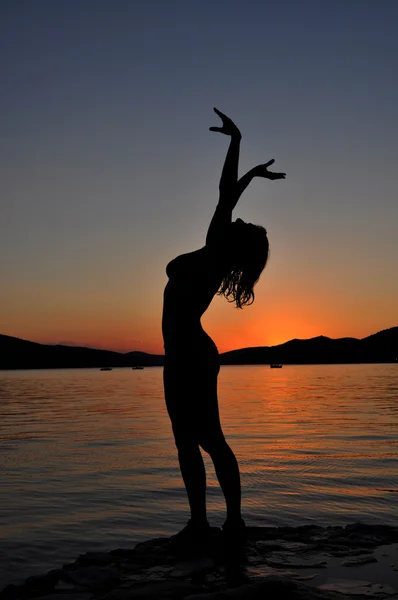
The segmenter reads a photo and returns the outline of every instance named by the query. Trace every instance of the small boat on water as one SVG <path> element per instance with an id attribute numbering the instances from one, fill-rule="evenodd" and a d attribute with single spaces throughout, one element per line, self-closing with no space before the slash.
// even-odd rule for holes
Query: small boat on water
<path id="1" fill-rule="evenodd" d="M 104 367 L 100 368 L 100 371 L 111 371 L 112 369 L 112 367 Z"/>
<path id="2" fill-rule="evenodd" d="M 270 368 L 282 368 L 283 366 L 282 364 L 276 363 L 271 363 L 270 366 Z"/>
<path id="3" fill-rule="evenodd" d="M 135 365 L 137 366 L 133 366 L 132 369 L 133 370 L 143 370 L 144 368 L 143 366 Z"/>

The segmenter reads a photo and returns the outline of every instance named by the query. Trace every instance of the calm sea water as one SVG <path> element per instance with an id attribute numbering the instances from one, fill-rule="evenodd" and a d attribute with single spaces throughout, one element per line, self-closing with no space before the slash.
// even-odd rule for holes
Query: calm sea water
<path id="1" fill-rule="evenodd" d="M 189 516 L 169 423 L 163 400 L 161 367 L 142 370 L 114 369 L 110 372 L 95 370 L 63 370 L 0 372 L 0 452 L 1 474 L 0 499 L 0 586 L 55 568 L 89 550 L 108 550 L 120 547 L 133 547 L 137 542 L 157 536 L 174 534 L 184 525 Z M 264 366 L 222 366 L 219 379 L 220 412 L 226 436 L 237 456 L 241 468 L 243 492 L 243 511 L 248 525 L 343 524 L 360 520 L 371 523 L 398 524 L 398 365 L 371 365 L 286 366 L 277 370 Z M 211 524 L 220 526 L 224 519 L 224 504 L 210 459 L 205 455 L 208 478 L 208 507 Z"/>

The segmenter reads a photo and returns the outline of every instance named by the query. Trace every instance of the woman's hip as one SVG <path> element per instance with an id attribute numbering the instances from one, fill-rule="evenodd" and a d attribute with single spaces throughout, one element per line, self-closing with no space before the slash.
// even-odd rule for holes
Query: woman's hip
<path id="1" fill-rule="evenodd" d="M 177 336 L 170 340 L 165 340 L 165 367 L 175 366 L 178 368 L 184 365 L 188 370 L 193 369 L 208 369 L 210 370 L 219 369 L 219 353 L 216 345 L 209 335 L 202 331 L 199 335 Z"/>
<path id="2" fill-rule="evenodd" d="M 163 373 L 165 402 L 172 424 L 177 427 L 181 426 L 191 429 L 202 429 L 211 423 L 219 422 L 217 390 L 217 384 L 219 369 L 218 355 L 211 360 L 197 362 L 181 361 L 172 359 L 166 360 Z"/>

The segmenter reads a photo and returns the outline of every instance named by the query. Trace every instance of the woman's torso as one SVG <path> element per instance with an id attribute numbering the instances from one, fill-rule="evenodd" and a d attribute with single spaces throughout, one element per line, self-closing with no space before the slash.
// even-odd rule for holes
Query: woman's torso
<path id="1" fill-rule="evenodd" d="M 165 287 L 163 308 L 162 327 L 165 348 L 166 352 L 179 350 L 185 352 L 204 344 L 214 345 L 211 339 L 204 331 L 201 324 L 201 317 L 207 309 L 218 290 L 223 278 L 224 269 L 219 253 L 211 251 L 207 246 L 196 251 L 178 256 L 167 265 L 166 270 L 169 280 Z"/>

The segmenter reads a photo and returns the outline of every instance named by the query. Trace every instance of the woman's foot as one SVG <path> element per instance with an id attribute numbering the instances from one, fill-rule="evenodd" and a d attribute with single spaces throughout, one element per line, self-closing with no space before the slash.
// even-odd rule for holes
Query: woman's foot
<path id="1" fill-rule="evenodd" d="M 210 532 L 210 526 L 207 521 L 201 522 L 196 522 L 190 519 L 185 527 L 178 533 L 172 537 L 172 541 L 173 545 L 186 545 L 201 544 L 205 543 L 208 539 Z"/>
<path id="2" fill-rule="evenodd" d="M 227 518 L 225 522 L 222 527 L 224 534 L 228 541 L 235 542 L 242 542 L 246 540 L 247 536 L 247 528 L 243 518 L 240 517 L 235 519 Z"/>

